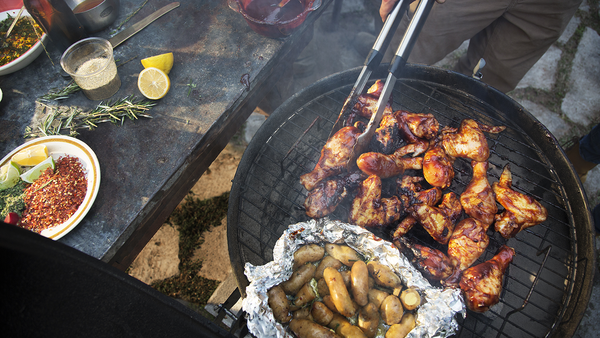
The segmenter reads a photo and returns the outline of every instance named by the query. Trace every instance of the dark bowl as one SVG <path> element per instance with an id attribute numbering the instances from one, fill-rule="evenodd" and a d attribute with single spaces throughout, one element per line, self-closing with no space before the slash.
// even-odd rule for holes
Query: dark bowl
<path id="1" fill-rule="evenodd" d="M 321 0 L 289 0 L 292 1 L 299 1 L 303 9 L 301 13 L 291 19 L 281 20 L 270 20 L 263 18 L 254 17 L 247 10 L 252 2 L 257 0 L 229 0 L 228 3 L 231 9 L 241 14 L 247 22 L 250 27 L 256 32 L 264 36 L 271 38 L 281 38 L 289 35 L 299 26 L 303 23 L 309 13 L 319 8 L 322 2 Z M 289 4 L 285 6 L 291 6 Z"/>

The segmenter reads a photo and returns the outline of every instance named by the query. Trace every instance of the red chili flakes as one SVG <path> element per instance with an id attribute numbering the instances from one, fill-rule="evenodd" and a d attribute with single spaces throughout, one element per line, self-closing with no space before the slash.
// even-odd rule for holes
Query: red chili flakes
<path id="1" fill-rule="evenodd" d="M 34 232 L 39 233 L 48 228 L 54 227 L 63 223 L 73 215 L 84 200 L 87 190 L 87 181 L 83 167 L 78 158 L 67 156 L 58 158 L 54 171 L 50 168 L 41 174 L 39 178 L 26 189 L 24 200 L 26 204 L 26 208 L 22 215 L 21 226 Z"/>

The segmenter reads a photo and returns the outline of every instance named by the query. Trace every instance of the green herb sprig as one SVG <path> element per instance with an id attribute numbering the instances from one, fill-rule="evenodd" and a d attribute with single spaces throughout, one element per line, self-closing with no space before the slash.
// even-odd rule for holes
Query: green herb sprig
<path id="1" fill-rule="evenodd" d="M 152 118 L 147 112 L 156 103 L 142 99 L 138 99 L 132 95 L 125 98 L 113 101 L 102 102 L 89 112 L 85 112 L 79 109 L 72 107 L 65 110 L 60 110 L 52 107 L 44 106 L 49 113 L 40 126 L 35 129 L 30 126 L 26 128 L 24 137 L 28 138 L 53 135 L 61 135 L 63 131 L 69 130 L 68 135 L 74 137 L 79 135 L 78 130 L 84 129 L 88 130 L 92 130 L 97 127 L 100 123 L 110 122 L 116 124 L 122 125 L 127 117 L 131 120 L 137 120 L 139 117 Z"/>
<path id="2" fill-rule="evenodd" d="M 39 100 L 46 101 L 56 101 L 66 99 L 72 94 L 81 90 L 81 88 L 72 80 L 67 86 L 61 89 L 52 89 L 46 94 L 39 97 Z"/>

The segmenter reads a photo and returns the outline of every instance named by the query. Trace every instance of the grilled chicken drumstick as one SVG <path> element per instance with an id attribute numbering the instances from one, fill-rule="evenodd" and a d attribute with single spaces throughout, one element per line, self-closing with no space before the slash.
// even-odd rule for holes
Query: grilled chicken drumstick
<path id="1" fill-rule="evenodd" d="M 377 175 L 372 175 L 363 181 L 357 194 L 352 204 L 349 217 L 349 222 L 362 227 L 373 227 L 384 226 L 396 221 L 401 217 L 403 210 L 401 201 L 395 196 L 388 198 L 381 198 L 381 180 Z"/>
<path id="2" fill-rule="evenodd" d="M 506 269 L 511 262 L 515 254 L 515 250 L 503 244 L 498 253 L 492 259 L 467 269 L 463 273 L 460 282 L 460 286 L 464 294 L 467 307 L 471 310 L 477 312 L 485 312 L 492 306 L 498 303 L 500 294 L 502 288 L 503 276 Z"/>
<path id="3" fill-rule="evenodd" d="M 412 153 L 419 151 L 420 147 L 414 144 L 409 144 L 396 150 L 393 154 L 387 155 L 375 152 L 369 152 L 361 154 L 357 160 L 357 167 L 363 172 L 368 175 L 376 175 L 382 178 L 388 178 L 403 174 L 406 169 L 413 169 L 418 170 L 422 169 L 422 157 L 404 157 L 407 153 Z"/>
<path id="4" fill-rule="evenodd" d="M 358 172 L 346 174 L 340 177 L 335 177 L 328 180 L 319 182 L 314 189 L 310 191 L 304 203 L 307 216 L 314 218 L 321 218 L 333 212 L 341 201 L 348 195 L 349 191 L 357 187 L 365 177 L 362 173 Z"/>
<path id="5" fill-rule="evenodd" d="M 504 168 L 499 180 L 492 185 L 493 191 L 495 192 L 497 201 L 506 209 L 503 212 L 495 216 L 495 230 L 507 239 L 513 237 L 522 230 L 541 223 L 545 221 L 547 217 L 547 210 L 535 199 L 512 189 L 512 175 L 510 171 L 510 166 L 508 163 Z"/>
<path id="6" fill-rule="evenodd" d="M 483 253 L 486 249 L 489 243 L 489 238 L 486 232 L 489 225 L 487 225 L 480 221 L 474 218 L 467 218 L 462 220 L 456 225 L 448 243 L 448 256 L 455 259 L 460 263 L 458 267 L 462 270 L 465 270 L 471 266 Z"/>
<path id="7" fill-rule="evenodd" d="M 326 178 L 340 174 L 346 170 L 350 155 L 358 137 L 362 133 L 359 129 L 353 126 L 349 126 L 341 129 L 332 136 L 325 144 L 321 151 L 321 155 L 314 169 L 310 172 L 301 176 L 300 179 L 301 183 L 309 192 L 321 181 Z"/>
<path id="8" fill-rule="evenodd" d="M 498 209 L 496 202 L 495 195 L 489 183 L 487 174 L 488 162 L 482 162 L 472 161 L 473 172 L 472 179 L 463 192 L 460 197 L 461 204 L 466 214 L 486 224 L 486 229 L 493 221 Z"/>
<path id="9" fill-rule="evenodd" d="M 467 158 L 477 161 L 482 162 L 487 160 L 489 156 L 489 147 L 485 136 L 482 132 L 497 133 L 502 131 L 507 127 L 501 126 L 490 126 L 483 124 L 471 119 L 464 119 L 461 123 L 459 128 L 444 127 L 442 131 L 442 144 L 444 149 L 449 156 Z"/>

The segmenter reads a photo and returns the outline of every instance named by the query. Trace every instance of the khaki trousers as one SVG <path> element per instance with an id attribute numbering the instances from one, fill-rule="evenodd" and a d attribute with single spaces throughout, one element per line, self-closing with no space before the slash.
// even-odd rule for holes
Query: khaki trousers
<path id="1" fill-rule="evenodd" d="M 513 90 L 531 67 L 537 62 L 554 42 L 559 38 L 583 0 L 448 0 L 443 4 L 435 3 L 412 50 L 408 62 L 430 65 L 436 63 L 455 50 L 466 40 L 470 40 L 468 52 L 460 58 L 454 70 L 470 77 L 478 61 L 482 58 L 486 61 L 486 65 L 481 72 L 483 76 L 482 81 L 503 92 L 507 92 Z M 402 38 L 404 31 L 408 25 L 409 17 L 404 17 L 386 55 L 386 61 L 390 61 Z M 411 16 L 418 2 L 413 2 L 407 16 Z"/>

